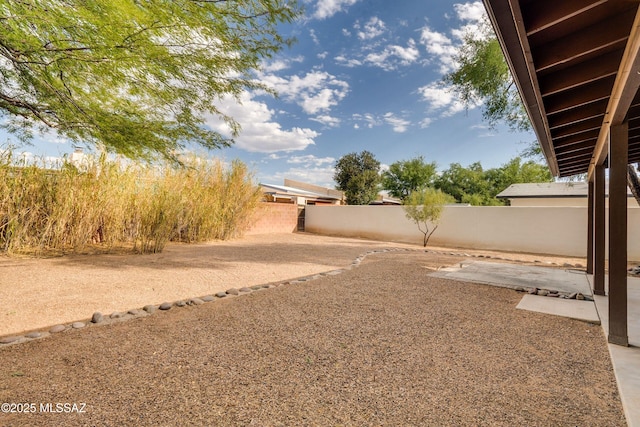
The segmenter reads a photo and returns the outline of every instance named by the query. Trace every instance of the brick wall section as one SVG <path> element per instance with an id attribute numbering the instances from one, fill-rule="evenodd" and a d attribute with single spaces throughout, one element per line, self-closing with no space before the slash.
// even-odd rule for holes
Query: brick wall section
<path id="1" fill-rule="evenodd" d="M 252 224 L 246 234 L 290 233 L 296 231 L 297 227 L 298 207 L 296 204 L 290 204 L 262 202 L 256 211 Z"/>

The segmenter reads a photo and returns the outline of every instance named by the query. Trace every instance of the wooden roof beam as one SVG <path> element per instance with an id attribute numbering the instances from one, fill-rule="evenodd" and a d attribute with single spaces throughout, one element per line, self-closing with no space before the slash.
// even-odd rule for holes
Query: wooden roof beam
<path id="1" fill-rule="evenodd" d="M 603 163 L 607 155 L 607 143 L 609 136 L 610 126 L 621 124 L 624 120 L 640 86 L 640 8 L 636 13 L 636 15 L 614 85 L 607 109 L 590 164 L 588 170 L 588 177 L 590 181 L 595 169 L 595 166 Z"/>

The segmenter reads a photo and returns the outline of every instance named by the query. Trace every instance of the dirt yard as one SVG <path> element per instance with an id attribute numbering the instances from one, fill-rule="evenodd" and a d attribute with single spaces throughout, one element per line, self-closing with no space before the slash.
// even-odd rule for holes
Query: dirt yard
<path id="1" fill-rule="evenodd" d="M 0 425 L 16 426 L 137 425 L 245 425 L 268 426 L 309 425 L 567 425 L 613 426 L 626 425 L 602 329 L 587 323 L 514 309 L 522 295 L 507 289 L 467 284 L 431 277 L 429 271 L 461 262 L 477 252 L 425 253 L 421 248 L 377 242 L 299 234 L 284 236 L 254 236 L 242 240 L 197 246 L 173 246 L 163 254 L 150 256 L 83 256 L 41 260 L 1 258 L 2 335 L 89 318 L 94 311 L 124 311 L 150 304 L 212 294 L 220 290 L 270 283 L 280 286 L 243 293 L 195 306 L 177 307 L 124 321 L 73 329 L 25 343 L 0 346 L 0 402 L 28 404 L 36 413 L 0 413 Z M 336 275 L 279 285 L 289 279 L 349 267 L 354 259 L 367 251 L 400 246 L 417 250 L 370 254 L 357 266 Z M 577 263 L 581 260 L 483 252 L 487 256 L 543 265 Z"/>

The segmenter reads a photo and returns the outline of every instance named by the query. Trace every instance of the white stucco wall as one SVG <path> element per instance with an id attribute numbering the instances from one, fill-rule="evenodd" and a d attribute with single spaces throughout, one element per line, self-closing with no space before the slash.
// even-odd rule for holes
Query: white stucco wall
<path id="1" fill-rule="evenodd" d="M 492 207 L 448 206 L 444 208 L 440 224 L 428 243 L 433 245 L 465 248 L 498 250 L 586 257 L 587 233 L 587 213 L 585 207 Z M 305 230 L 313 233 L 354 237 L 360 237 L 422 245 L 422 235 L 415 224 L 406 218 L 402 206 L 306 206 Z M 629 208 L 629 260 L 640 260 L 640 208 Z"/>

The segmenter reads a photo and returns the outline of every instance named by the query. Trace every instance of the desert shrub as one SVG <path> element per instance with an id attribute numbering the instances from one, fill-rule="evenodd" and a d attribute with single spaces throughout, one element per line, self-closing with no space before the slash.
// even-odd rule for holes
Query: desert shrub
<path id="1" fill-rule="evenodd" d="M 234 237 L 244 230 L 256 207 L 260 194 L 247 167 L 237 160 L 226 166 L 219 160 L 195 156 L 184 160 L 183 164 L 139 164 L 126 161 L 110 160 L 106 156 L 88 157 L 80 164 L 65 160 L 52 169 L 36 162 L 17 161 L 10 150 L 4 150 L 0 155 L 0 250 L 10 253 L 82 252 L 89 246 L 100 251 L 107 251 L 115 247 L 130 247 L 139 252 L 160 252 L 169 241 L 197 242 Z"/>

